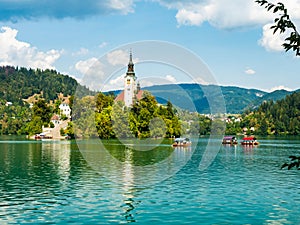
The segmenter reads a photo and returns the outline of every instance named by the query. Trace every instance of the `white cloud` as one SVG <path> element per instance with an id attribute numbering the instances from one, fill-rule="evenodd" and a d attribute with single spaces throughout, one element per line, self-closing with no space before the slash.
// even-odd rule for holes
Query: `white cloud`
<path id="1" fill-rule="evenodd" d="M 107 54 L 107 59 L 110 64 L 114 66 L 117 65 L 126 65 L 128 63 L 129 59 L 129 54 L 124 51 L 120 50 L 116 50 L 116 51 L 111 52 Z"/>
<path id="2" fill-rule="evenodd" d="M 128 64 L 129 60 L 129 53 L 125 51 L 121 50 L 118 50 L 111 52 L 107 54 L 107 60 L 110 64 L 114 66 L 118 65 L 122 65 L 124 66 Z M 134 58 L 133 61 L 135 64 L 139 62 L 139 60 L 138 58 Z"/>
<path id="3" fill-rule="evenodd" d="M 89 52 L 89 50 L 85 48 L 80 48 L 80 50 L 72 54 L 74 56 L 78 56 L 87 55 Z"/>
<path id="4" fill-rule="evenodd" d="M 208 85 L 213 83 L 210 83 L 204 80 L 201 76 L 198 76 L 192 79 L 192 83 L 202 84 L 203 85 Z"/>
<path id="5" fill-rule="evenodd" d="M 256 3 L 252 0 L 215 0 L 197 1 L 193 0 L 179 1 L 156 0 L 161 4 L 169 8 L 177 10 L 176 18 L 179 25 L 200 25 L 206 21 L 215 26 L 221 28 L 232 28 L 244 26 L 251 26 L 268 22 L 272 20 L 271 13 L 267 13 L 265 9 L 261 7 Z"/>
<path id="6" fill-rule="evenodd" d="M 278 32 L 277 31 L 274 35 L 272 30 L 270 28 L 273 24 L 270 23 L 263 26 L 263 37 L 259 40 L 259 44 L 269 51 L 284 51 L 284 49 L 282 45 L 283 44 L 285 39 L 285 38 L 289 35 L 285 33 L 281 34 Z"/>
<path id="7" fill-rule="evenodd" d="M 245 73 L 249 75 L 253 75 L 257 72 L 254 70 L 249 68 L 245 70 Z"/>
<path id="8" fill-rule="evenodd" d="M 168 0 L 153 0 L 168 8 L 177 10 L 176 18 L 179 25 L 200 25 L 206 21 L 212 25 L 221 28 L 233 28 L 246 26 L 263 25 L 272 21 L 273 21 L 275 14 L 269 12 L 262 6 L 258 4 L 253 0 L 179 0 L 172 1 Z M 300 19 L 300 0 L 281 0 L 289 10 L 289 13 L 294 20 Z"/>
<path id="9" fill-rule="evenodd" d="M 92 90 L 99 90 L 102 86 L 103 80 L 105 79 L 105 75 L 103 71 L 103 64 L 95 57 L 85 60 L 78 61 L 75 65 L 75 69 L 78 71 L 83 74 L 82 81 L 81 79 L 81 84 L 86 86 L 90 88 Z"/>
<path id="10" fill-rule="evenodd" d="M 99 71 L 101 72 L 103 67 L 102 64 L 97 58 L 94 57 L 86 60 L 82 60 L 78 61 L 75 65 L 76 70 L 77 70 L 83 74 L 84 75 L 95 74 L 99 73 Z"/>
<path id="11" fill-rule="evenodd" d="M 124 80 L 125 74 L 121 75 L 114 79 L 112 79 L 107 82 L 103 85 L 102 91 L 120 90 L 122 90 L 124 89 Z"/>
<path id="12" fill-rule="evenodd" d="M 7 65 L 27 67 L 36 68 L 47 69 L 56 69 L 53 65 L 56 61 L 61 55 L 63 51 L 53 50 L 53 49 L 46 52 L 39 51 L 37 48 L 32 46 L 28 43 L 20 41 L 16 39 L 18 31 L 9 27 L 2 27 L 0 34 L 0 65 Z"/>
<path id="13" fill-rule="evenodd" d="M 107 42 L 103 42 L 97 47 L 102 48 L 103 48 L 107 46 L 109 44 Z"/>
<path id="14" fill-rule="evenodd" d="M 112 9 L 122 12 L 123 14 L 127 14 L 132 12 L 134 11 L 133 8 L 133 0 L 110 0 L 109 3 L 109 7 Z"/>
<path id="15" fill-rule="evenodd" d="M 68 76 L 74 79 L 79 83 L 83 82 L 82 81 L 82 79 L 72 74 L 69 73 L 71 72 L 62 72 L 60 73 Z"/>
<path id="16" fill-rule="evenodd" d="M 167 75 L 166 78 L 166 80 L 171 82 L 172 83 L 176 83 L 176 78 L 175 77 L 171 75 Z"/>
<path id="17" fill-rule="evenodd" d="M 291 91 L 293 90 L 289 88 L 282 85 L 274 87 L 269 90 L 268 91 L 268 92 L 272 92 L 278 90 L 284 90 Z"/>
<path id="18" fill-rule="evenodd" d="M 260 45 L 270 51 L 282 51 L 283 47 L 281 46 L 286 36 L 277 33 L 273 36 L 273 30 L 270 30 L 271 24 L 278 15 L 268 11 L 253 0 L 176 0 L 172 1 L 168 0 L 153 0 L 168 8 L 177 10 L 176 19 L 179 26 L 183 25 L 200 26 L 203 22 L 207 22 L 216 27 L 220 28 L 229 29 L 241 27 L 258 26 L 256 25 L 263 26 L 263 36 L 259 42 Z M 281 2 L 285 5 L 292 20 L 294 22 L 300 26 L 300 0 L 282 0 Z M 274 0 L 273 3 L 277 4 Z"/>
<path id="19" fill-rule="evenodd" d="M 184 9 L 180 9 L 176 15 L 176 18 L 179 25 L 201 25 L 204 21 L 205 20 L 209 18 L 205 18 L 205 16 L 197 11 Z"/>

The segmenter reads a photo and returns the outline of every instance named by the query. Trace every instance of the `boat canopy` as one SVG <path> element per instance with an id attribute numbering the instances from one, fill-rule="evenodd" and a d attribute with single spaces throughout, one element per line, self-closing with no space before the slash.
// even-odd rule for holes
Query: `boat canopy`
<path id="1" fill-rule="evenodd" d="M 256 138 L 254 137 L 245 137 L 242 139 L 248 141 L 252 140 L 256 140 Z"/>
<path id="2" fill-rule="evenodd" d="M 178 142 L 189 141 L 189 139 L 187 138 L 177 138 L 173 141 Z"/>
<path id="3" fill-rule="evenodd" d="M 233 136 L 224 136 L 223 140 L 232 140 L 236 138 Z"/>

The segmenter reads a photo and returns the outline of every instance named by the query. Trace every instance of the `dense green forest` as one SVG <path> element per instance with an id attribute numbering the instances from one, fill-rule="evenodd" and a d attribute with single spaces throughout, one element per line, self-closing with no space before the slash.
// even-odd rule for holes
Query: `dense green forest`
<path id="1" fill-rule="evenodd" d="M 1 85 L 0 90 L 0 134 L 31 134 L 41 132 L 42 126 L 50 126 L 49 122 L 52 115 L 57 112 L 57 108 L 60 102 L 57 98 L 59 93 L 70 96 L 71 107 L 74 101 L 78 107 L 72 108 L 72 115 L 73 121 L 65 132 L 70 135 L 87 136 L 98 136 L 102 138 L 147 137 L 168 137 L 184 135 L 206 135 L 210 133 L 211 119 L 198 113 L 176 107 L 172 101 L 165 101 L 163 105 L 158 103 L 162 97 L 153 96 L 150 92 L 145 91 L 143 98 L 135 103 L 132 108 L 125 108 L 122 102 L 114 102 L 115 97 L 114 93 L 95 93 L 80 85 L 73 78 L 60 74 L 53 70 L 36 70 L 6 66 L 0 68 Z M 258 106 L 253 106 L 240 115 L 230 116 L 227 122 L 226 134 L 239 134 L 243 133 L 265 135 L 300 135 L 300 92 L 289 93 L 285 91 L 277 91 L 269 94 L 264 94 L 260 99 L 266 99 Z M 238 88 L 228 87 L 224 94 L 228 96 L 241 95 L 240 100 L 245 93 Z M 22 100 L 39 93 L 32 108 Z M 252 97 L 263 94 L 254 90 L 246 93 Z M 205 101 L 191 101 L 199 107 L 206 106 Z M 152 88 L 155 95 L 161 92 L 162 87 Z M 222 120 L 215 119 L 221 128 Z M 181 92 L 192 85 L 186 84 Z M 181 98 L 176 98 L 175 102 L 183 102 Z M 227 100 L 227 104 L 237 104 Z M 12 105 L 7 106 L 7 102 L 12 102 Z M 201 92 L 197 99 L 202 98 Z M 176 95 L 173 91 L 170 97 Z M 76 90 L 76 98 L 73 97 Z M 285 94 L 286 98 L 282 99 Z"/>
<path id="2" fill-rule="evenodd" d="M 75 100 L 75 105 L 73 108 L 73 121 L 72 128 L 74 128 L 73 132 L 78 136 L 86 136 L 84 137 L 98 136 L 103 139 L 114 138 L 130 138 L 167 137 L 180 136 L 182 133 L 181 122 L 176 111 L 171 102 L 169 102 L 165 105 L 159 105 L 154 97 L 148 92 L 144 92 L 142 99 L 135 102 L 133 106 L 129 108 L 125 107 L 122 101 L 114 102 L 115 95 L 107 95 L 100 93 L 94 97 L 90 97 L 90 96 Z M 68 130 L 68 134 L 71 135 L 70 130 Z"/>
<path id="3" fill-rule="evenodd" d="M 43 93 L 42 97 L 47 101 L 56 99 L 58 94 L 62 93 L 66 96 L 75 94 L 75 91 L 82 92 L 82 95 L 92 93 L 86 88 L 78 84 L 76 80 L 66 75 L 63 75 L 54 70 L 46 70 L 21 68 L 8 66 L 2 66 L 0 69 L 0 80 L 1 84 L 0 89 L 0 100 L 3 100 L 14 103 L 19 105 L 23 105 L 23 100 L 35 94 Z"/>
<path id="4" fill-rule="evenodd" d="M 255 128 L 247 131 L 248 134 L 269 135 L 300 135 L 300 92 L 297 92 L 290 95 L 288 95 L 283 99 L 275 102 L 272 100 L 263 102 L 256 110 L 252 111 L 248 110 L 243 113 L 242 116 L 241 122 L 227 124 L 227 133 L 238 133 L 242 131 L 242 128 Z"/>
<path id="5" fill-rule="evenodd" d="M 87 88 L 78 84 L 76 80 L 68 76 L 60 74 L 54 70 L 46 70 L 21 68 L 9 66 L 0 66 L 0 79 L 1 83 L 0 90 L 0 134 L 27 134 L 37 132 L 41 132 L 42 125 L 47 125 L 50 119 L 44 121 L 42 114 L 49 114 L 50 118 L 55 108 L 50 108 L 49 103 L 50 100 L 54 101 L 58 98 L 58 94 L 62 93 L 66 96 L 70 96 L 75 94 L 75 90 L 78 96 L 81 96 L 94 93 Z M 44 102 L 38 101 L 31 109 L 29 104 L 23 100 L 35 95 L 37 95 L 35 101 L 39 98 L 43 99 Z M 42 107 L 42 103 L 45 107 L 49 107 L 49 110 L 42 108 L 42 113 L 37 113 L 38 108 Z M 7 106 L 6 103 L 11 101 L 12 105 Z"/>

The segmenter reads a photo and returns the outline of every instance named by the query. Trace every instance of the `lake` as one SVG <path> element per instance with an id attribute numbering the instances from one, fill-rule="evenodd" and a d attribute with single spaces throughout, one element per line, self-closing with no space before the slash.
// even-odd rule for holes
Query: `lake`
<path id="1" fill-rule="evenodd" d="M 300 154 L 300 138 L 259 138 L 260 145 L 254 148 L 239 146 L 221 146 L 219 151 L 208 147 L 209 140 L 217 146 L 216 141 L 206 138 L 194 139 L 192 148 L 172 148 L 170 140 L 162 140 L 138 143 L 139 149 L 133 147 L 136 143 L 127 143 L 116 141 L 83 140 L 75 141 L 32 141 L 14 136 L 0 136 L 0 224 L 108 224 L 132 223 L 145 224 L 300 224 L 300 170 L 280 170 L 280 166 L 287 161 L 289 155 Z M 207 164 L 203 167 L 199 166 L 202 162 Z M 201 160 L 204 155 L 207 161 Z"/>

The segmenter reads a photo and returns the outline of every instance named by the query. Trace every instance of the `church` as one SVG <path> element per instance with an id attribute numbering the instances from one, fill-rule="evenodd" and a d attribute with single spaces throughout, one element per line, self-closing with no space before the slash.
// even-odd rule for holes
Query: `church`
<path id="1" fill-rule="evenodd" d="M 140 88 L 140 85 L 137 81 L 136 83 L 137 78 L 135 75 L 134 68 L 134 64 L 132 58 L 132 52 L 130 52 L 129 61 L 127 70 L 126 74 L 124 78 L 124 90 L 116 97 L 115 101 L 123 101 L 126 107 L 131 107 L 133 104 L 135 100 L 139 100 L 142 98 L 143 92 Z"/>

